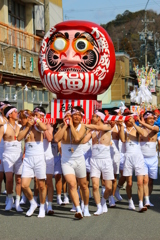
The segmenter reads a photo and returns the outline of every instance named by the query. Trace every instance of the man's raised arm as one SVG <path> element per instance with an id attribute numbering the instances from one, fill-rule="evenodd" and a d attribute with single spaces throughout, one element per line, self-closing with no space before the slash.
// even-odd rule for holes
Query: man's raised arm
<path id="1" fill-rule="evenodd" d="M 111 126 L 108 124 L 101 125 L 99 126 L 100 125 L 89 124 L 85 124 L 85 128 L 86 127 L 92 130 L 103 131 L 110 131 L 111 130 Z"/>
<path id="2" fill-rule="evenodd" d="M 61 126 L 60 126 L 58 130 L 54 136 L 54 142 L 58 142 L 57 143 L 63 139 L 65 132 L 68 126 L 64 121 L 64 124 Z"/>

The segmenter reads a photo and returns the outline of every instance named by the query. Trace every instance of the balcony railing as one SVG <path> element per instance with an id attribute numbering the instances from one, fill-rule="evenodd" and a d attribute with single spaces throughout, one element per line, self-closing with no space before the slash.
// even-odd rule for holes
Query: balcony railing
<path id="1" fill-rule="evenodd" d="M 42 39 L 42 38 L 39 37 L 21 30 L 17 28 L 15 28 L 1 22 L 0 23 L 0 42 L 1 42 L 14 46 L 18 48 L 21 48 L 35 52 L 37 52 L 38 54 L 39 51 Z"/>

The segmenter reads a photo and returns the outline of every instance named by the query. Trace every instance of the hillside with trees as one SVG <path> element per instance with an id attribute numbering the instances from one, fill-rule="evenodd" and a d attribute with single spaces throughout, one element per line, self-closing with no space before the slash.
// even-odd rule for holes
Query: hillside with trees
<path id="1" fill-rule="evenodd" d="M 126 52 L 130 55 L 130 58 L 134 58 L 134 62 L 140 65 L 140 66 L 144 65 L 144 41 L 141 41 L 138 32 L 141 32 L 144 28 L 144 23 L 142 20 L 144 21 L 145 13 L 145 11 L 143 10 L 136 12 L 131 12 L 127 10 L 122 14 L 117 14 L 116 19 L 106 24 L 102 24 L 101 26 L 104 27 L 110 36 L 114 44 L 115 50 L 115 51 L 119 51 Z M 151 21 L 154 19 L 156 21 L 153 23 L 148 23 L 147 27 L 149 31 L 153 32 L 153 40 L 148 40 L 148 62 L 152 65 L 154 64 L 155 60 L 154 38 L 154 34 L 156 33 L 156 36 L 158 40 L 160 37 L 160 15 L 155 12 L 151 10 L 150 10 L 148 11 L 147 12 L 147 19 Z"/>

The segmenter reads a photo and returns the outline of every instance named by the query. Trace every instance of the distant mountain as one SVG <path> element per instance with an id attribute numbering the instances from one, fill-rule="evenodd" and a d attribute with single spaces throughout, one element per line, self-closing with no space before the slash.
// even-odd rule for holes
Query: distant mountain
<path id="1" fill-rule="evenodd" d="M 141 41 L 138 32 L 141 32 L 144 28 L 144 23 L 142 20 L 144 21 L 145 13 L 145 11 L 143 10 L 136 12 L 131 12 L 127 10 L 122 14 L 123 15 L 119 14 L 117 15 L 115 20 L 111 21 L 106 24 L 101 24 L 102 27 L 104 27 L 110 36 L 114 44 L 115 50 L 116 51 L 123 51 L 127 52 L 130 56 L 132 58 L 134 58 L 134 62 L 140 65 L 140 66 L 144 65 L 144 41 Z M 153 23 L 148 23 L 147 27 L 149 31 L 153 31 L 153 39 L 152 41 L 148 40 L 148 61 L 150 64 L 154 64 L 155 60 L 154 38 L 154 34 L 157 33 L 157 38 L 160 38 L 160 15 L 155 12 L 151 10 L 147 11 L 147 19 L 151 21 L 154 19 L 156 21 Z"/>

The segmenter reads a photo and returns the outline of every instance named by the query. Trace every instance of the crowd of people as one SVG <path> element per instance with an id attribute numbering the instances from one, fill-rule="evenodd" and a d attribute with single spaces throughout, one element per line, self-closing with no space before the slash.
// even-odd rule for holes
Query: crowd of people
<path id="1" fill-rule="evenodd" d="M 61 205 L 65 204 L 69 204 L 69 196 L 74 207 L 70 210 L 75 212 L 75 217 L 79 219 L 91 216 L 89 210 L 90 178 L 92 182 L 93 195 L 97 208 L 94 215 L 97 216 L 107 212 L 108 210 L 106 202 L 108 199 L 110 208 L 116 206 L 115 200 L 122 201 L 120 190 L 126 181 L 126 190 L 128 198 L 129 210 L 135 210 L 135 206 L 132 198 L 132 176 L 134 171 L 137 178 L 137 182 L 139 203 L 139 212 L 144 212 L 149 207 L 155 206 L 150 202 L 150 198 L 153 188 L 153 180 L 157 179 L 158 169 L 158 156 L 160 141 L 160 134 L 159 130 L 160 122 L 160 113 L 158 109 L 151 111 L 141 111 L 139 115 L 134 115 L 127 107 L 123 110 L 117 109 L 109 113 L 104 114 L 102 110 L 96 110 L 92 116 L 91 123 L 81 123 L 85 114 L 83 109 L 79 106 L 76 106 L 66 112 L 62 123 L 51 125 L 45 118 L 46 113 L 42 106 L 35 107 L 32 112 L 26 109 L 19 111 L 7 101 L 2 101 L 0 105 L 1 114 L 0 119 L 0 190 L 5 175 L 6 200 L 5 205 L 5 210 L 10 211 L 14 206 L 17 212 L 23 212 L 21 205 L 26 203 L 27 199 L 31 205 L 25 216 L 31 216 L 39 205 L 39 212 L 38 217 L 43 218 L 46 214 L 51 215 L 55 213 L 52 207 L 54 189 L 53 186 L 53 175 L 55 178 L 57 197 L 57 204 Z M 14 204 L 13 191 L 13 179 L 15 176 L 15 185 L 16 199 Z M 30 187 L 31 179 L 34 179 L 34 196 Z M 101 182 L 102 189 L 101 196 L 99 189 L 99 182 Z M 110 118 L 107 116 L 119 116 L 119 118 Z M 62 188 L 64 196 L 63 202 L 61 196 Z M 119 174 L 119 180 L 116 179 Z M 38 195 L 40 204 L 38 204 Z"/>

